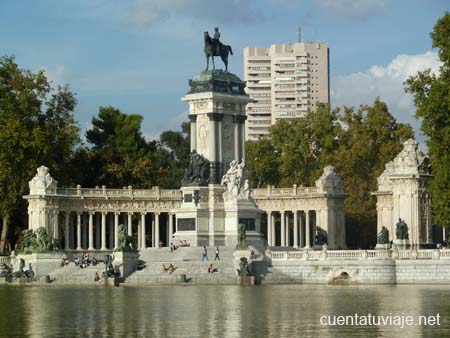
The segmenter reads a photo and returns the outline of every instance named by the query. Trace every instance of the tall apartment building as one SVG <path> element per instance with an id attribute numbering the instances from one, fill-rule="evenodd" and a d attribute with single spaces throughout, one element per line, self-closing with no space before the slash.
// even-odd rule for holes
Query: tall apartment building
<path id="1" fill-rule="evenodd" d="M 309 43 L 277 44 L 273 45 L 269 48 L 244 48 L 244 77 L 247 84 L 246 91 L 255 102 L 247 104 L 246 140 L 256 140 L 261 137 L 267 136 L 269 127 L 275 124 L 277 120 L 304 117 L 307 112 L 314 110 L 316 101 L 329 103 L 329 49 L 326 43 L 316 42 Z"/>

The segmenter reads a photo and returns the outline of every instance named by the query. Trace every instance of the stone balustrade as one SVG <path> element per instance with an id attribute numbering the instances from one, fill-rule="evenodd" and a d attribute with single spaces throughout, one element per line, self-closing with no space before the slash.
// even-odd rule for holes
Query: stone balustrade
<path id="1" fill-rule="evenodd" d="M 303 196 L 301 195 L 316 193 L 318 188 L 314 187 L 305 187 L 301 186 L 301 187 L 294 185 L 293 187 L 285 188 L 277 188 L 270 186 L 266 188 L 260 188 L 251 190 L 251 196 L 256 199 L 268 198 L 273 197 L 288 197 Z"/>
<path id="2" fill-rule="evenodd" d="M 181 191 L 177 189 L 159 189 L 159 187 L 154 187 L 151 189 L 134 189 L 130 186 L 122 189 L 106 189 L 106 187 L 98 188 L 82 188 L 79 186 L 76 188 L 56 188 L 56 195 L 63 196 L 89 198 L 128 198 L 132 199 L 137 198 L 141 198 L 157 200 L 174 200 L 181 201 L 182 197 Z"/>
<path id="3" fill-rule="evenodd" d="M 12 260 L 11 256 L 0 256 L 0 264 L 9 264 L 7 265 L 11 264 Z"/>
<path id="4" fill-rule="evenodd" d="M 297 251 L 268 252 L 267 255 L 271 260 L 276 261 L 285 260 L 283 261 L 296 260 L 346 260 L 389 259 L 393 260 L 414 259 L 422 259 L 426 260 L 435 259 L 450 259 L 450 250 L 444 249 L 440 250 L 436 249 L 430 249 L 426 250 L 323 250 L 315 251 L 311 250 Z"/>

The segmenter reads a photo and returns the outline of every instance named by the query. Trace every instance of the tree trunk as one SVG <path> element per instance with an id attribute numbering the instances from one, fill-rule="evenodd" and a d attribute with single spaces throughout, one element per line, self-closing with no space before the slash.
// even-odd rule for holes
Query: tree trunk
<path id="1" fill-rule="evenodd" d="M 6 245 L 8 236 L 9 228 L 9 219 L 6 217 L 4 217 L 3 220 L 3 225 L 0 237 L 0 255 L 4 255 L 5 253 Z"/>

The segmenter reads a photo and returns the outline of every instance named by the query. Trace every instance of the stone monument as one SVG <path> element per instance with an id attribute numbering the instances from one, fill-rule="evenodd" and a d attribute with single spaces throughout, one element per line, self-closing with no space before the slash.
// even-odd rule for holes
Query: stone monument
<path id="1" fill-rule="evenodd" d="M 418 246 L 432 243 L 432 221 L 431 198 L 427 190 L 429 182 L 432 177 L 430 172 L 429 159 L 419 150 L 417 141 L 410 139 L 404 142 L 402 151 L 391 161 L 386 164 L 384 172 L 378 178 L 378 191 L 373 193 L 377 198 L 377 229 L 379 233 L 384 225 L 389 231 L 389 241 L 401 241 L 401 244 L 412 245 Z M 400 239 L 392 237 L 397 233 L 396 219 L 401 219 L 407 226 L 407 237 Z M 400 230 L 405 228 L 402 222 Z"/>
<path id="2" fill-rule="evenodd" d="M 245 152 L 244 125 L 246 118 L 245 107 L 251 100 L 244 90 L 245 84 L 239 77 L 227 71 L 219 70 L 204 70 L 189 81 L 189 92 L 181 99 L 189 104 L 190 134 L 190 144 L 191 150 L 190 165 L 185 174 L 181 189 L 183 197 L 182 205 L 176 212 L 177 224 L 176 231 L 174 235 L 175 241 L 185 240 L 191 245 L 197 246 L 210 245 L 225 245 L 225 239 L 230 232 L 226 224 L 224 201 L 224 187 L 220 184 L 224 173 L 233 161 L 233 166 L 237 163 L 243 161 Z M 238 217 L 234 217 L 233 235 L 237 236 Z M 243 180 L 242 187 L 246 184 Z"/>

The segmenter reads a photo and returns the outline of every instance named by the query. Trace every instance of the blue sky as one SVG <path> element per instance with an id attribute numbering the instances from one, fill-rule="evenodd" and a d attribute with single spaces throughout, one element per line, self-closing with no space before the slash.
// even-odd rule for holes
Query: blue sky
<path id="1" fill-rule="evenodd" d="M 410 97 L 404 93 L 402 83 L 407 76 L 427 67 L 437 70 L 439 63 L 428 36 L 437 19 L 450 9 L 450 2 L 442 0 L 247 0 L 35 0 L 1 1 L 0 2 L 0 55 L 15 55 L 20 66 L 34 70 L 45 68 L 49 77 L 56 84 L 68 83 L 77 95 L 78 103 L 75 115 L 82 129 L 88 128 L 92 117 L 97 114 L 99 105 L 112 105 L 127 113 L 137 113 L 144 116 L 143 131 L 147 138 L 157 137 L 162 130 L 178 129 L 181 122 L 186 120 L 187 105 L 179 100 L 188 90 L 188 80 L 204 69 L 203 32 L 219 25 L 222 35 L 221 40 L 233 47 L 229 70 L 242 77 L 243 70 L 242 48 L 247 47 L 267 47 L 274 43 L 296 42 L 298 25 L 302 25 L 303 39 L 326 41 L 330 48 L 331 100 L 334 105 L 355 105 L 371 103 L 377 95 L 388 102 L 390 109 L 400 122 L 411 122 L 417 129 L 418 123 L 413 117 L 414 108 Z"/>

